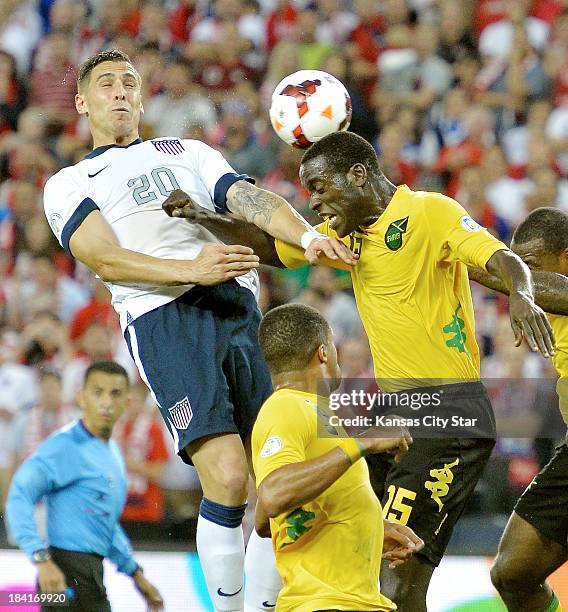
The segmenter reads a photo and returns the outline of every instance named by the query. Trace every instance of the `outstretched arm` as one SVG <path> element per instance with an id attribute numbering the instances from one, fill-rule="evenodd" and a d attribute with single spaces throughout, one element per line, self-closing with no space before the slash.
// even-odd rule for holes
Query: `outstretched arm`
<path id="1" fill-rule="evenodd" d="M 162 206 L 165 212 L 171 217 L 182 218 L 189 222 L 201 225 L 226 244 L 239 244 L 251 248 L 258 257 L 261 264 L 277 267 L 298 267 L 288 265 L 280 259 L 275 244 L 275 238 L 255 224 L 244 220 L 232 214 L 226 215 L 217 214 L 196 204 L 189 195 L 181 190 L 176 190 L 165 200 Z M 322 251 L 318 251 L 315 259 L 310 259 L 307 250 L 305 254 L 303 248 L 290 245 L 290 249 L 295 251 L 296 259 L 302 260 L 300 265 L 311 263 L 318 265 L 325 265 L 339 269 L 348 270 L 349 266 L 336 256 L 332 258 Z M 337 239 L 331 237 L 332 244 L 339 243 Z M 311 232 L 318 233 L 315 228 L 311 228 Z M 322 239 L 327 239 L 325 235 L 319 234 Z M 310 245 L 310 250 L 317 246 Z"/>
<path id="2" fill-rule="evenodd" d="M 332 260 L 340 260 L 349 265 L 354 265 L 358 259 L 339 239 L 320 234 L 283 198 L 269 191 L 257 187 L 243 180 L 239 180 L 230 186 L 227 192 L 226 202 L 227 210 L 236 218 L 255 225 L 273 237 L 302 248 L 305 252 L 305 257 L 308 262 L 314 264 L 320 263 L 320 257 L 326 257 Z M 178 188 L 171 193 L 163 205 L 164 210 L 172 217 L 187 218 L 192 215 L 192 210 L 198 205 L 194 203 L 190 196 Z"/>
<path id="3" fill-rule="evenodd" d="M 174 191 L 166 200 L 162 206 L 165 212 L 171 217 L 182 217 L 189 222 L 198 224 L 205 228 L 226 244 L 239 244 L 251 248 L 258 257 L 261 264 L 279 267 L 284 267 L 277 254 L 274 238 L 254 224 L 244 221 L 233 215 L 223 215 L 212 212 L 195 204 L 183 191 Z"/>
<path id="4" fill-rule="evenodd" d="M 534 302 L 534 292 L 532 278 L 529 268 L 516 254 L 509 250 L 496 251 L 486 264 L 487 271 L 501 279 L 509 290 L 509 312 L 512 326 L 515 336 L 515 345 L 520 346 L 524 335 L 530 347 L 533 351 L 539 350 L 544 357 L 549 357 L 554 354 L 554 335 L 549 322 L 543 310 Z"/>
<path id="5" fill-rule="evenodd" d="M 533 271 L 532 272 L 535 301 L 542 309 L 549 313 L 559 315 L 568 316 L 568 277 L 554 272 Z M 509 290 L 503 280 L 484 270 L 478 268 L 468 267 L 469 278 L 482 285 L 488 288 L 509 296 Z"/>

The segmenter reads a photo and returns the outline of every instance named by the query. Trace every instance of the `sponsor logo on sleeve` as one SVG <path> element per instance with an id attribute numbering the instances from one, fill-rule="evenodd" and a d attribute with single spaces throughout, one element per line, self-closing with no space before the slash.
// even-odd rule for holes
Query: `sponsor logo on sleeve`
<path id="1" fill-rule="evenodd" d="M 261 451 L 260 455 L 263 459 L 274 455 L 280 451 L 283 447 L 283 443 L 280 437 L 276 436 L 272 436 L 267 439 L 264 444 Z"/>
<path id="2" fill-rule="evenodd" d="M 484 228 L 480 225 L 469 216 L 466 215 L 461 218 L 460 223 L 463 228 L 464 229 L 469 232 L 475 232 L 479 231 Z"/>

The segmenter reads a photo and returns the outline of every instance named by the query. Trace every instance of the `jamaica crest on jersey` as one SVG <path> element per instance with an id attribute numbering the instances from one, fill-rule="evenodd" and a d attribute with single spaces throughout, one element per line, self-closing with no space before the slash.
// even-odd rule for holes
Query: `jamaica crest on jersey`
<path id="1" fill-rule="evenodd" d="M 191 406 L 187 396 L 168 409 L 171 421 L 177 429 L 184 430 L 188 427 L 193 415 Z"/>

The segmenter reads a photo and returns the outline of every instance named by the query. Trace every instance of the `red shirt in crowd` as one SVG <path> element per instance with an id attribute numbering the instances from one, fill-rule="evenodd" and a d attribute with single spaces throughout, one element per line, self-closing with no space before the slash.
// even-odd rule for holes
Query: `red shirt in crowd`
<path id="1" fill-rule="evenodd" d="M 141 462 L 166 462 L 169 456 L 165 444 L 163 430 L 156 418 L 146 414 L 139 414 L 132 418 L 119 422 L 116 426 L 116 437 L 123 449 L 125 456 Z M 164 508 L 163 493 L 160 486 L 139 475 L 128 473 L 128 497 L 121 517 L 124 521 L 147 522 L 157 522 L 163 520 Z"/>

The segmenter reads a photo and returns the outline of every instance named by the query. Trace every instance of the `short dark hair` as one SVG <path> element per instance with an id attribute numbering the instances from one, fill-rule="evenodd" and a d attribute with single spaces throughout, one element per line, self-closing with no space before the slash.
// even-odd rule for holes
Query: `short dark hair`
<path id="1" fill-rule="evenodd" d="M 84 384 L 85 386 L 91 374 L 95 372 L 101 372 L 112 375 L 118 375 L 123 376 L 126 380 L 128 384 L 129 382 L 128 375 L 124 367 L 113 361 L 99 361 L 95 362 L 88 367 L 85 373 L 84 380 Z"/>
<path id="2" fill-rule="evenodd" d="M 117 61 L 132 63 L 130 57 L 125 53 L 117 49 L 111 49 L 113 50 L 103 51 L 95 55 L 90 57 L 80 66 L 78 79 L 77 80 L 77 88 L 79 92 L 88 84 L 92 70 L 98 65 L 104 62 L 119 62 Z"/>
<path id="3" fill-rule="evenodd" d="M 271 309 L 264 317 L 260 324 L 259 331 L 259 342 L 269 367 L 273 375 L 286 371 L 296 371 L 305 369 L 308 365 L 318 347 L 329 342 L 331 335 L 331 328 L 325 318 L 313 307 L 301 304 L 288 304 Z"/>
<path id="4" fill-rule="evenodd" d="M 310 146 L 304 154 L 301 161 L 302 165 L 313 159 L 322 156 L 333 170 L 345 175 L 355 163 L 362 163 L 368 171 L 377 175 L 382 174 L 375 151 L 370 143 L 363 138 L 351 132 L 340 131 L 330 134 Z"/>
<path id="5" fill-rule="evenodd" d="M 554 254 L 557 254 L 568 248 L 568 215 L 559 209 L 550 207 L 543 207 L 534 210 L 521 222 L 514 232 L 512 240 L 518 244 L 523 244 L 532 240 L 539 239 L 543 241 L 546 252 Z"/>

